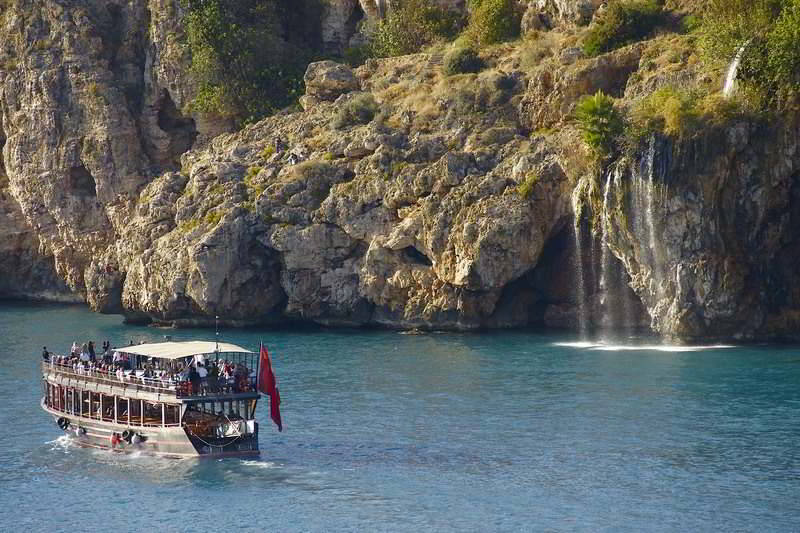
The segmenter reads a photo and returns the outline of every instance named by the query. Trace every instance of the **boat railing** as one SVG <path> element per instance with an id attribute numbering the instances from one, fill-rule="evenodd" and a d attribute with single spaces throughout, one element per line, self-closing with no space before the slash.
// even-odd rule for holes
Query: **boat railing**
<path id="1" fill-rule="evenodd" d="M 43 370 L 54 370 L 61 374 L 69 375 L 78 379 L 88 382 L 100 383 L 127 388 L 149 392 L 172 394 L 177 394 L 178 389 L 181 382 L 171 379 L 150 378 L 138 375 L 133 371 L 127 371 L 122 378 L 108 371 L 95 368 L 85 369 L 80 365 L 76 368 L 69 364 L 62 364 L 52 361 L 42 363 Z"/>
<path id="2" fill-rule="evenodd" d="M 177 397 L 211 396 L 215 395 L 242 392 L 252 392 L 256 390 L 256 377 L 252 375 L 236 382 L 234 378 L 227 379 L 219 378 L 216 383 L 212 384 L 205 380 L 194 390 L 190 381 L 178 380 L 173 377 L 146 377 L 141 375 L 141 371 L 125 370 L 122 378 L 108 371 L 95 368 L 86 369 L 79 364 L 76 368 L 69 364 L 62 364 L 52 360 L 42 362 L 43 371 L 55 370 L 59 373 L 68 375 L 87 382 L 101 383 L 139 391 L 153 392 L 163 394 L 171 394 Z"/>

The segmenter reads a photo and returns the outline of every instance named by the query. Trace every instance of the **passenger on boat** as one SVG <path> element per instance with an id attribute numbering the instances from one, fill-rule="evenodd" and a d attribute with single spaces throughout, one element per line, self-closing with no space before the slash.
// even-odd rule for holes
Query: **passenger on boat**
<path id="1" fill-rule="evenodd" d="M 219 370 L 216 362 L 212 362 L 209 369 L 207 381 L 208 383 L 208 390 L 212 392 L 218 392 L 219 386 Z"/>
<path id="2" fill-rule="evenodd" d="M 202 393 L 206 390 L 208 386 L 208 381 L 207 379 L 208 375 L 208 371 L 203 364 L 198 364 L 196 369 L 200 379 L 200 386 Z"/>
<path id="3" fill-rule="evenodd" d="M 199 392 L 201 380 L 200 376 L 194 366 L 191 366 L 189 371 L 188 378 L 191 384 L 192 394 L 196 396 Z"/>
<path id="4" fill-rule="evenodd" d="M 93 341 L 89 341 L 87 345 L 89 356 L 91 361 L 95 361 L 96 357 L 94 345 Z"/>
<path id="5" fill-rule="evenodd" d="M 78 342 L 73 342 L 72 346 L 70 350 L 70 354 L 74 356 L 78 356 L 80 353 L 80 348 L 77 343 Z"/>
<path id="6" fill-rule="evenodd" d="M 87 344 L 84 343 L 81 350 L 80 355 L 80 360 L 84 362 L 88 362 L 91 359 L 90 356 Z"/>
<path id="7" fill-rule="evenodd" d="M 42 355 L 43 361 L 48 362 L 49 362 L 50 358 L 50 355 L 45 345 L 43 348 Z"/>

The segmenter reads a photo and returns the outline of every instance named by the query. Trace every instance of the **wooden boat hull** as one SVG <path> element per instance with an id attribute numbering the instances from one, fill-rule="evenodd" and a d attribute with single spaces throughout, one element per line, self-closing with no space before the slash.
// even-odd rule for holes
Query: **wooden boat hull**
<path id="1" fill-rule="evenodd" d="M 40 406 L 57 421 L 62 418 L 70 422 L 63 431 L 73 437 L 74 442 L 80 446 L 110 450 L 125 453 L 141 453 L 174 458 L 227 457 L 259 456 L 257 425 L 255 433 L 237 438 L 230 438 L 213 442 L 188 434 L 186 428 L 179 426 L 162 427 L 154 426 L 132 426 L 67 414 L 51 409 L 42 401 Z M 132 430 L 144 437 L 143 442 L 133 444 L 125 441 L 112 446 L 112 433 L 121 434 L 127 430 Z"/>

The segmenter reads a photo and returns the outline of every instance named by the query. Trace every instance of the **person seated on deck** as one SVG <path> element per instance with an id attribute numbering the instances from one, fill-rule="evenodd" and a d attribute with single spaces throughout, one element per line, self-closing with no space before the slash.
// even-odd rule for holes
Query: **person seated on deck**
<path id="1" fill-rule="evenodd" d="M 49 362 L 50 358 L 50 355 L 45 345 L 43 348 L 42 355 L 42 357 L 43 361 L 48 362 Z"/>
<path id="2" fill-rule="evenodd" d="M 72 346 L 70 350 L 70 354 L 74 356 L 78 356 L 80 353 L 80 348 L 77 343 L 78 342 L 73 342 Z"/>

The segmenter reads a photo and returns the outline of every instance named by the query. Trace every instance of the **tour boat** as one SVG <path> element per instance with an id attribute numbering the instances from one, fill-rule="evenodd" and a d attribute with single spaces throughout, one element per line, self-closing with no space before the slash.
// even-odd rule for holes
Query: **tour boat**
<path id="1" fill-rule="evenodd" d="M 43 409 L 53 416 L 59 427 L 82 446 L 126 452 L 139 452 L 171 457 L 209 457 L 259 455 L 258 436 L 259 425 L 255 420 L 256 407 L 260 397 L 257 376 L 268 383 L 262 391 L 269 393 L 272 404 L 272 415 L 280 430 L 280 415 L 275 416 L 279 399 L 268 355 L 262 345 L 260 355 L 236 345 L 218 342 L 191 341 L 144 344 L 112 349 L 119 364 L 115 372 L 75 362 L 67 364 L 67 358 L 54 355 L 42 363 L 44 395 L 41 404 Z M 187 371 L 203 367 L 236 368 L 236 375 L 213 375 L 202 379 L 196 374 L 187 379 Z"/>

